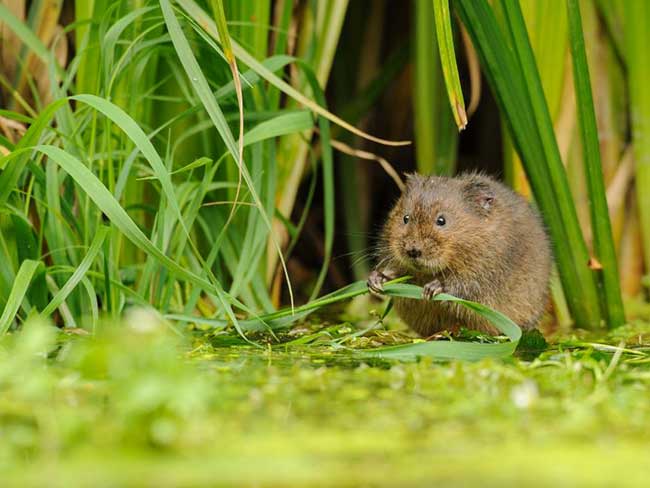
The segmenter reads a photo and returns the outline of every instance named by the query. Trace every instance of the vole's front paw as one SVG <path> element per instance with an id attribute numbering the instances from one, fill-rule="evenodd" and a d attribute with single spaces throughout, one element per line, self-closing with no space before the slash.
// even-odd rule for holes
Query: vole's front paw
<path id="1" fill-rule="evenodd" d="M 367 283 L 370 292 L 377 295 L 383 294 L 383 284 L 389 280 L 389 277 L 377 270 L 373 270 L 370 274 Z"/>
<path id="2" fill-rule="evenodd" d="M 425 300 L 429 300 L 439 294 L 444 292 L 444 288 L 441 282 L 437 279 L 436 279 L 424 285 L 423 290 L 423 297 Z"/>

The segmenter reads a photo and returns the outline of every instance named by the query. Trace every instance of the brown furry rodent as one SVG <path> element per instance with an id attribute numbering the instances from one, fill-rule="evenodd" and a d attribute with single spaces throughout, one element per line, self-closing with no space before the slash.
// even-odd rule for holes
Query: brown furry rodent
<path id="1" fill-rule="evenodd" d="M 405 190 L 388 217 L 378 249 L 378 263 L 367 282 L 372 292 L 381 293 L 383 282 L 404 275 L 413 275 L 413 282 L 424 287 L 423 300 L 395 298 L 394 305 L 399 315 L 413 330 L 426 337 L 443 330 L 456 330 L 459 326 L 490 333 L 497 332 L 488 322 L 460 305 L 428 299 L 442 292 L 484 304 L 505 314 L 524 329 L 535 328 L 546 306 L 551 260 L 549 241 L 538 213 L 523 198 L 502 184 L 486 176 L 471 173 L 452 178 L 409 175 Z"/>

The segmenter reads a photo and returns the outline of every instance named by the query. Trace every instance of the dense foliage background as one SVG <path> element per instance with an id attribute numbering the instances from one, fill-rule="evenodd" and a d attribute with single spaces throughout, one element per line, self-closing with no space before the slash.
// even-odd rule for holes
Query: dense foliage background
<path id="1" fill-rule="evenodd" d="M 87 291 L 74 286 L 56 312 L 58 321 L 68 322 L 103 309 L 116 316 L 131 302 L 148 303 L 163 312 L 190 312 L 203 305 L 208 316 L 239 299 L 250 310 L 269 310 L 296 297 L 302 301 L 366 276 L 372 262 L 372 247 L 385 215 L 400 190 L 387 169 L 445 174 L 474 168 L 501 176 L 525 194 L 531 191 L 514 148 L 518 148 L 553 239 L 564 293 L 556 282 L 553 295 L 558 322 L 589 327 L 622 323 L 619 286 L 625 296 L 636 297 L 642 291 L 645 203 L 635 198 L 634 178 L 644 178 L 644 93 L 637 82 L 644 56 L 632 48 L 643 34 L 623 26 L 644 15 L 638 2 L 575 2 L 578 26 L 572 31 L 564 2 L 497 2 L 495 6 L 452 3 L 463 22 L 451 24 L 469 117 L 467 128 L 459 134 L 448 99 L 438 51 L 435 9 L 446 3 L 421 1 L 400 5 L 383 2 L 236 2 L 194 3 L 68 2 L 3 2 L 2 135 L 4 153 L 2 183 L 4 260 L 11 264 L 0 277 L 1 300 L 7 300 L 15 274 L 24 258 L 43 261 L 29 298 L 40 310 L 80 264 L 103 222 L 111 222 L 109 234 L 82 280 Z M 18 152 L 37 143 L 56 146 L 93 174 L 76 178 L 48 151 Z M 179 288 L 179 267 L 221 289 L 212 293 L 195 281 Z M 385 142 L 351 133 L 334 114 Z M 99 183 L 109 190 L 98 204 L 89 188 Z M 240 129 L 244 137 L 242 180 L 238 169 Z M 602 224 L 606 189 L 611 222 Z M 596 125 L 589 123 L 592 95 L 584 90 L 592 87 Z M 138 226 L 143 237 L 125 231 L 124 226 Z M 216 24 L 225 19 L 223 44 Z M 572 57 L 570 47 L 585 41 Z M 491 54 L 502 61 L 491 66 Z M 588 153 L 582 145 L 595 141 Z M 175 262 L 161 260 L 158 251 Z M 590 64 L 581 66 L 581 53 Z"/>

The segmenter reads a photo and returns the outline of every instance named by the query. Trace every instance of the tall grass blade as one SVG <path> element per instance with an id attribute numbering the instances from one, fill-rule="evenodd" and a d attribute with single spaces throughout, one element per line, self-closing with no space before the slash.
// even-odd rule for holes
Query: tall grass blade
<path id="1" fill-rule="evenodd" d="M 414 120 L 416 160 L 418 171 L 424 174 L 453 175 L 456 165 L 458 134 L 450 105 L 445 100 L 445 90 L 435 31 L 433 7 L 430 0 L 416 0 L 414 7 L 415 38 L 414 43 L 415 54 L 414 65 L 415 70 L 414 81 Z"/>
<path id="2" fill-rule="evenodd" d="M 5 162 L 12 158 L 12 154 L 0 158 L 0 168 L 4 168 L 0 176 L 0 206 L 3 206 L 7 201 L 11 193 L 16 190 L 19 179 L 28 164 L 30 157 L 29 152 L 20 150 L 37 144 L 43 132 L 49 125 L 57 110 L 65 104 L 67 100 L 57 100 L 44 109 L 16 145 L 14 150 L 18 157 L 17 161 L 5 168 Z"/>
<path id="3" fill-rule="evenodd" d="M 242 170 L 244 162 L 243 158 L 244 142 L 244 105 L 242 91 L 242 87 L 236 58 L 233 52 L 231 40 L 228 29 L 222 0 L 211 0 L 212 8 L 223 52 L 231 71 L 236 94 L 239 113 L 239 122 L 238 151 L 237 155 L 238 161 L 238 182 L 234 200 L 226 226 L 228 226 L 234 215 L 241 190 Z"/>
<path id="4" fill-rule="evenodd" d="M 335 222 L 335 202 L 333 154 L 330 137 L 330 122 L 324 117 L 319 115 L 318 120 L 320 134 L 323 183 L 324 240 L 324 253 L 322 265 L 313 290 L 310 296 L 311 300 L 315 299 L 318 295 L 323 284 L 330 265 L 334 238 Z M 308 69 L 303 70 L 318 104 L 322 106 L 326 105 L 325 95 L 321 89 L 315 73 Z"/>
<path id="5" fill-rule="evenodd" d="M 623 324 L 625 319 L 619 281 L 617 257 L 615 251 L 605 190 L 594 106 L 582 28 L 580 9 L 578 0 L 567 0 L 570 41 L 573 65 L 574 80 L 578 111 L 578 118 L 581 136 L 589 198 L 594 249 L 596 257 L 602 267 L 601 274 L 605 301 L 603 308 L 608 326 L 615 327 Z"/>
<path id="6" fill-rule="evenodd" d="M 520 4 L 543 87 L 546 100 L 552 121 L 557 125 L 561 109 L 568 102 L 562 98 L 564 90 L 568 41 L 567 16 L 565 5 L 565 0 L 548 0 L 541 2 L 537 0 L 520 0 Z M 506 179 L 517 191 L 526 196 L 530 196 L 530 188 L 524 170 L 513 146 L 507 131 L 504 131 L 504 175 Z M 562 130 L 556 125 L 556 133 L 558 137 L 567 135 L 572 133 L 572 126 Z M 564 156 L 561 148 L 560 153 Z M 562 147 L 558 139 L 558 144 Z"/>

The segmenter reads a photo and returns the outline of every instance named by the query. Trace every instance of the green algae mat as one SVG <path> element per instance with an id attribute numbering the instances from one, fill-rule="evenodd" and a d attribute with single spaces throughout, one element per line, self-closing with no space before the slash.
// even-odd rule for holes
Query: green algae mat
<path id="1" fill-rule="evenodd" d="M 650 326 L 641 320 L 603 337 L 557 336 L 540 351 L 521 351 L 511 358 L 474 361 L 420 359 L 413 361 L 358 356 L 356 350 L 412 343 L 415 339 L 391 324 L 375 326 L 370 322 L 326 318 L 299 323 L 273 337 L 259 332 L 249 344 L 232 330 L 201 329 L 167 324 L 152 312 L 136 309 L 119 324 L 102 324 L 94 338 L 81 330 L 62 332 L 36 320 L 27 321 L 22 331 L 6 336 L 0 344 L 0 468 L 4 486 L 430 486 L 436 485 L 515 486 L 644 486 L 650 472 L 650 345 Z"/>

